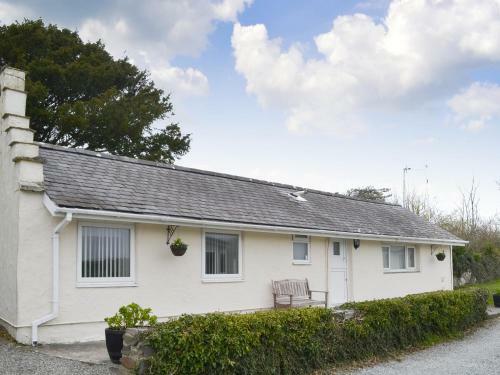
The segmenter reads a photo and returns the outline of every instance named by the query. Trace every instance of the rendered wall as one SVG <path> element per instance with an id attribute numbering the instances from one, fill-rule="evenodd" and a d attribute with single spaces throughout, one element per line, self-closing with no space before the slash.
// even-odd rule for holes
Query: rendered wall
<path id="1" fill-rule="evenodd" d="M 61 234 L 60 261 L 60 313 L 58 318 L 39 328 L 39 342 L 65 342 L 99 340 L 104 339 L 104 329 L 103 318 L 114 314 L 121 305 L 136 302 L 143 306 L 152 307 L 155 314 L 162 318 L 188 313 L 200 313 L 216 311 L 237 311 L 273 307 L 271 279 L 308 278 L 312 289 L 326 290 L 326 265 L 325 260 L 326 242 L 325 238 L 312 238 L 311 253 L 312 265 L 292 265 L 292 236 L 288 235 L 242 232 L 243 264 L 243 281 L 233 282 L 204 282 L 201 278 L 201 252 L 202 230 L 193 228 L 179 228 L 175 235 L 180 237 L 190 246 L 183 257 L 174 257 L 165 243 L 166 231 L 164 226 L 140 224 L 135 224 L 136 254 L 136 287 L 104 287 L 84 288 L 76 286 L 77 258 L 77 235 L 78 221 L 73 221 Z M 50 227 L 55 226 L 60 218 L 54 221 L 39 203 L 24 201 L 34 210 L 29 213 L 32 233 L 38 233 L 22 243 L 20 273 L 36 275 L 36 286 L 28 278 L 20 282 L 20 325 L 24 327 L 18 330 L 17 340 L 30 343 L 30 322 L 50 311 L 51 286 Z"/>
<path id="2" fill-rule="evenodd" d="M 20 228 L 24 227 L 20 219 L 20 201 L 23 194 L 34 196 L 40 199 L 43 188 L 42 166 L 38 156 L 38 146 L 33 143 L 33 132 L 29 127 L 29 118 L 25 117 L 26 104 L 25 79 L 25 72 L 5 66 L 0 72 L 0 323 L 5 326 L 12 335 L 16 334 L 15 330 L 18 324 L 18 280 L 21 276 L 18 271 L 18 259 Z"/>
<path id="3" fill-rule="evenodd" d="M 2 118 L 2 113 L 0 110 L 0 320 L 12 333 L 11 326 L 17 324 L 17 254 L 19 210 L 18 205 L 18 197 L 19 193 L 16 179 L 15 168 L 15 164 L 12 160 L 7 136 Z"/>
<path id="4" fill-rule="evenodd" d="M 29 128 L 29 118 L 25 116 L 26 112 L 25 72 L 9 67 L 4 67 L 0 72 L 0 323 L 6 327 L 11 335 L 17 337 L 17 330 L 25 310 L 20 307 L 21 299 L 28 295 L 34 298 L 29 304 L 34 305 L 37 300 L 45 299 L 45 295 L 31 292 L 26 295 L 20 284 L 28 284 L 35 289 L 39 286 L 37 276 L 45 277 L 48 269 L 43 263 L 48 254 L 42 254 L 41 263 L 37 265 L 38 260 L 35 254 L 40 245 L 44 248 L 43 241 L 50 240 L 50 236 L 40 223 L 32 224 L 32 220 L 42 218 L 36 208 L 40 209 L 43 189 L 43 171 L 42 162 L 38 156 L 38 145 L 33 142 L 35 132 Z M 51 219 L 44 223 L 50 225 Z M 44 285 L 40 290 L 46 290 Z M 25 263 L 30 265 L 25 268 Z"/>
<path id="5" fill-rule="evenodd" d="M 433 256 L 430 245 L 417 245 L 417 272 L 407 272 L 385 273 L 383 269 L 382 242 L 374 241 L 361 241 L 361 245 L 356 251 L 351 247 L 349 251 L 350 259 L 350 285 L 349 298 L 357 301 L 396 297 L 412 294 L 440 290 L 452 290 L 452 268 L 449 246 L 433 247 Z M 434 255 L 437 250 L 445 252 L 446 256 L 445 261 L 438 261 Z"/>
<path id="6" fill-rule="evenodd" d="M 105 326 L 102 318 L 114 314 L 121 305 L 136 302 L 145 307 L 152 307 L 155 314 L 162 318 L 188 313 L 202 313 L 216 311 L 241 311 L 273 307 L 270 280 L 289 278 L 308 278 L 312 289 L 324 290 L 327 286 L 326 239 L 317 237 L 312 239 L 311 252 L 312 265 L 292 265 L 292 235 L 269 234 L 253 232 L 242 232 L 243 260 L 243 281 L 218 283 L 201 281 L 201 259 L 202 229 L 181 227 L 174 235 L 181 237 L 189 246 L 187 253 L 181 257 L 174 257 L 166 245 L 166 233 L 164 225 L 135 224 L 136 275 L 137 287 L 106 287 L 82 288 L 76 286 L 77 256 L 77 235 L 78 221 L 74 220 L 61 234 L 60 268 L 61 272 L 60 292 L 61 300 L 59 318 L 39 328 L 40 342 L 65 342 L 102 340 Z M 381 241 L 362 241 L 359 249 L 355 250 L 348 239 L 349 300 L 361 300 L 402 296 L 408 294 L 451 288 L 451 271 L 449 249 L 444 247 L 448 258 L 440 263 L 430 253 L 430 245 L 417 245 L 419 270 L 411 273 L 383 273 Z M 23 199 L 29 212 L 31 227 L 26 230 L 38 234 L 29 240 L 23 240 L 20 249 L 20 273 L 36 275 L 36 286 L 28 278 L 20 280 L 19 289 L 20 328 L 17 337 L 19 341 L 30 343 L 30 324 L 32 320 L 50 311 L 50 229 L 62 218 L 52 219 L 41 203 Z M 38 267 L 45 271 L 37 273 Z"/>

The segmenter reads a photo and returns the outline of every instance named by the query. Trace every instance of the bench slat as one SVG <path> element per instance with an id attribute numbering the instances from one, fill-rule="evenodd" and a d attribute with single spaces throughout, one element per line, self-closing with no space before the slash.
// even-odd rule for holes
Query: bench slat
<path id="1" fill-rule="evenodd" d="M 320 305 L 324 304 L 326 308 L 327 300 L 327 293 L 325 290 L 325 300 L 321 301 L 313 300 L 311 294 L 312 292 L 309 288 L 308 279 L 286 279 L 282 280 L 272 281 L 272 285 L 274 298 L 274 303 L 275 307 L 288 307 L 314 305 Z M 323 291 L 314 291 L 318 293 Z"/>

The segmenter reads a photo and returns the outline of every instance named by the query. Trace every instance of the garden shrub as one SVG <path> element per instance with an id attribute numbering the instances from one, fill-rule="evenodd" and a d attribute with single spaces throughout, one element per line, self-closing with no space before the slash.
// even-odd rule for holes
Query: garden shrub
<path id="1" fill-rule="evenodd" d="M 426 293 L 399 298 L 346 304 L 342 307 L 355 310 L 354 318 L 345 320 L 333 310 L 321 308 L 312 308 L 277 310 L 244 314 L 229 314 L 185 315 L 179 318 L 159 325 L 148 335 L 147 340 L 155 353 L 149 360 L 149 371 L 153 374 L 302 374 L 327 365 L 385 355 L 389 352 L 423 344 L 436 338 L 445 338 L 460 333 L 486 318 L 487 291 L 480 289 L 464 289 L 462 290 Z"/>
<path id="2" fill-rule="evenodd" d="M 474 250 L 469 247 L 453 247 L 453 269 L 455 281 L 455 286 L 459 286 L 462 284 L 486 282 L 500 278 L 500 249 L 488 244 L 478 250 Z"/>

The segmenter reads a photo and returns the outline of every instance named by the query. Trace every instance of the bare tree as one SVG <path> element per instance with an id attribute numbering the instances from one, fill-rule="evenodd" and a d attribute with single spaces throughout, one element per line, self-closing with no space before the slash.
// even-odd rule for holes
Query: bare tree
<path id="1" fill-rule="evenodd" d="M 429 221 L 434 222 L 438 222 L 442 216 L 438 209 L 430 203 L 430 201 L 427 195 L 416 193 L 418 192 L 414 190 L 406 194 L 405 204 L 405 208 L 419 216 L 424 218 Z M 394 203 L 399 204 L 399 199 L 395 196 L 393 200 Z"/>
<path id="2" fill-rule="evenodd" d="M 478 185 L 473 177 L 471 185 L 469 189 L 465 191 L 461 189 L 461 203 L 458 210 L 459 221 L 461 226 L 461 232 L 468 237 L 471 237 L 477 231 L 478 225 L 480 221 L 479 209 L 478 207 L 479 203 L 478 190 Z"/>

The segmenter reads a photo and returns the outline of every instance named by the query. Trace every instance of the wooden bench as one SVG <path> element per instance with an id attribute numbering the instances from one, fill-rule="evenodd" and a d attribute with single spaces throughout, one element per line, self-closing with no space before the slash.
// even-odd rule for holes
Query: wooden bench
<path id="1" fill-rule="evenodd" d="M 327 299 L 328 291 L 310 290 L 307 279 L 286 279 L 284 280 L 272 281 L 273 294 L 274 300 L 274 308 L 285 307 L 294 307 L 318 305 L 323 305 L 327 306 Z M 314 292 L 323 293 L 325 296 L 324 300 L 312 300 L 312 293 Z"/>

